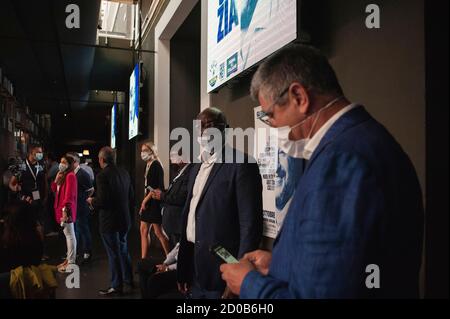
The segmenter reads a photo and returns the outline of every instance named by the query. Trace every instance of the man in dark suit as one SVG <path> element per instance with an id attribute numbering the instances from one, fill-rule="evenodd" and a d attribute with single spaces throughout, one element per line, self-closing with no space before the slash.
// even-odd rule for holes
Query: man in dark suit
<path id="1" fill-rule="evenodd" d="M 260 101 L 265 115 L 261 119 L 274 127 L 280 127 L 279 146 L 289 156 L 305 159 L 306 164 L 282 227 L 275 241 L 272 253 L 261 251 L 249 252 L 239 264 L 222 266 L 223 277 L 232 291 L 242 298 L 304 298 L 419 298 L 419 272 L 421 264 L 424 214 L 421 189 L 412 163 L 401 147 L 383 126 L 370 116 L 363 106 L 351 103 L 345 98 L 334 71 L 325 57 L 317 49 L 297 44 L 276 54 L 261 65 L 252 82 L 252 96 Z"/>
<path id="2" fill-rule="evenodd" d="M 124 284 L 133 287 L 131 259 L 128 251 L 127 238 L 131 225 L 131 219 L 130 208 L 133 202 L 134 195 L 128 172 L 123 169 L 116 166 L 115 161 L 115 151 L 109 147 L 105 147 L 100 150 L 98 157 L 100 166 L 102 170 L 97 176 L 96 196 L 88 198 L 88 203 L 95 209 L 99 211 L 99 219 L 100 231 L 105 248 L 107 252 L 111 274 L 111 285 L 109 289 L 98 291 L 102 295 L 122 294 Z"/>
<path id="3" fill-rule="evenodd" d="M 158 189 L 153 191 L 152 199 L 153 198 L 162 202 L 162 228 L 169 238 L 171 248 L 175 247 L 176 244 L 180 242 L 182 230 L 182 225 L 181 227 L 183 209 L 185 205 L 188 194 L 188 185 L 190 172 L 192 165 L 184 162 L 177 154 L 175 155 L 171 155 L 171 161 L 172 165 L 176 165 L 179 171 L 172 181 L 167 190 L 163 191 Z"/>
<path id="4" fill-rule="evenodd" d="M 224 140 L 225 134 L 221 134 L 221 148 L 213 150 L 208 147 L 208 143 L 201 142 L 202 156 L 202 164 L 192 164 L 188 188 L 189 192 L 183 214 L 182 235 L 178 260 L 178 280 L 180 291 L 184 293 L 191 291 L 193 298 L 219 299 L 225 293 L 225 283 L 220 276 L 220 260 L 210 253 L 210 249 L 215 245 L 221 245 L 237 258 L 258 247 L 262 238 L 262 184 L 257 163 L 249 163 L 248 158 L 242 155 L 243 163 L 230 163 L 225 161 L 225 155 L 233 154 L 233 158 L 239 158 L 239 152 L 225 145 Z M 208 138 L 207 130 L 214 128 L 224 133 L 227 123 L 225 116 L 220 110 L 213 108 L 208 108 L 197 117 L 201 122 L 201 138 Z"/>

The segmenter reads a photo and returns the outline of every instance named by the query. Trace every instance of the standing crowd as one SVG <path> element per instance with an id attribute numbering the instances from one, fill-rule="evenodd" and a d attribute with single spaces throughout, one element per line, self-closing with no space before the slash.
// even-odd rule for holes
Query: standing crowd
<path id="1" fill-rule="evenodd" d="M 262 250 L 263 229 L 262 182 L 258 166 L 255 161 L 226 143 L 224 133 L 220 149 L 210 147 L 213 131 L 225 132 L 229 125 L 223 112 L 216 108 L 208 108 L 198 114 L 201 156 L 201 163 L 186 163 L 179 154 L 171 154 L 171 162 L 178 170 L 167 189 L 164 184 L 164 170 L 155 145 L 149 141 L 141 145 L 141 158 L 145 162 L 143 200 L 138 209 L 141 257 L 137 267 L 142 298 L 192 298 L 196 299 L 243 298 L 418 298 L 424 219 L 422 195 L 416 173 L 409 158 L 389 132 L 368 113 L 363 106 L 349 101 L 345 96 L 334 71 L 326 58 L 316 49 L 302 45 L 294 45 L 275 54 L 261 64 L 252 81 L 251 94 L 261 105 L 259 120 L 278 130 L 278 144 L 283 156 L 300 161 L 292 174 L 295 187 L 284 222 L 271 250 Z M 58 267 L 59 272 L 70 272 L 70 265 L 80 261 L 88 263 L 93 252 L 89 221 L 90 215 L 98 213 L 100 234 L 108 257 L 111 278 L 109 287 L 98 292 L 105 296 L 122 294 L 125 288 L 134 288 L 132 264 L 128 248 L 128 241 L 135 201 L 135 194 L 129 172 L 116 165 L 114 149 L 103 147 L 97 156 L 101 170 L 96 177 L 85 167 L 76 153 L 68 153 L 60 158 L 59 166 L 49 159 L 47 167 L 42 164 L 44 156 L 42 147 L 32 146 L 21 168 L 12 172 L 8 185 L 11 195 L 1 233 L 0 252 L 0 273 L 6 273 L 20 266 L 38 265 L 46 256 L 46 247 L 42 243 L 47 230 L 62 229 L 66 240 L 67 256 Z M 377 265 L 382 273 L 382 286 L 378 289 L 370 289 L 366 283 L 368 265 Z M 148 256 L 152 231 L 158 240 L 166 259 L 161 263 Z M 236 258 L 236 262 L 225 263 L 212 251 L 219 246 Z M 225 161 L 225 154 L 245 159 L 238 163 Z M 45 213 L 51 202 L 52 210 L 51 222 Z"/>

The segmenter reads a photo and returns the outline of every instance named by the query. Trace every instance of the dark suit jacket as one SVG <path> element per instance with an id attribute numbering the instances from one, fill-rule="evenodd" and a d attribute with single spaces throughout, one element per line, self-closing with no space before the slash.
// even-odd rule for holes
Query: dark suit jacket
<path id="1" fill-rule="evenodd" d="M 193 187 L 201 164 L 192 164 L 188 186 L 189 194 L 183 211 L 182 236 L 178 258 L 178 281 L 190 283 L 194 281 L 204 289 L 215 291 L 220 291 L 225 288 L 225 284 L 221 277 L 219 269 L 221 263 L 219 259 L 211 254 L 210 249 L 213 245 L 219 244 L 223 246 L 238 259 L 246 253 L 258 249 L 262 236 L 262 225 L 263 221 L 262 206 L 262 182 L 258 167 L 256 163 L 233 164 L 215 163 L 208 178 L 196 210 L 196 240 L 195 244 L 187 242 L 186 235 L 187 220 L 192 196 Z M 232 150 L 235 157 L 238 151 Z"/>
<path id="2" fill-rule="evenodd" d="M 94 208 L 99 211 L 99 218 L 100 232 L 104 233 L 123 232 L 129 230 L 131 223 L 131 218 L 130 209 L 134 200 L 134 194 L 129 175 L 127 171 L 114 165 L 107 165 L 97 176 L 96 180 L 97 182 L 96 195 L 93 201 Z"/>
<path id="3" fill-rule="evenodd" d="M 386 129 L 370 116 L 363 107 L 357 107 L 342 116 L 328 131 L 313 154 L 300 181 L 281 230 L 274 244 L 272 259 L 268 276 L 263 276 L 256 272 L 250 272 L 245 278 L 241 288 L 241 298 L 300 298 L 304 299 L 319 298 L 418 298 L 419 276 L 422 255 L 423 225 L 424 214 L 421 190 L 415 170 L 407 155 Z M 371 283 L 376 282 L 372 265 L 378 265 L 380 289 L 369 289 Z"/>
<path id="4" fill-rule="evenodd" d="M 87 216 L 90 212 L 89 207 L 86 201 L 88 197 L 88 190 L 93 188 L 93 185 L 88 173 L 84 169 L 80 167 L 80 168 L 76 174 L 78 188 L 77 197 L 77 216 Z"/>
<path id="5" fill-rule="evenodd" d="M 183 209 L 185 205 L 188 194 L 188 185 L 190 173 L 191 167 L 192 169 L 192 164 L 188 164 L 188 165 L 180 176 L 171 183 L 169 187 L 165 192 L 161 194 L 161 201 L 164 209 L 162 219 L 162 225 L 164 230 L 168 235 L 173 234 L 181 234 L 181 224 Z"/>

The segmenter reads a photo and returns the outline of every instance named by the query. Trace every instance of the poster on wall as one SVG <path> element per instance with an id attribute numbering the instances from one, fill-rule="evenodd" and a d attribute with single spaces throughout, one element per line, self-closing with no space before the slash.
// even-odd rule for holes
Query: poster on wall
<path id="1" fill-rule="evenodd" d="M 215 0 L 208 2 L 208 74 L 207 82 L 208 92 L 212 91 L 255 64 L 297 38 L 297 0 Z"/>
<path id="2" fill-rule="evenodd" d="M 138 135 L 139 111 L 139 81 L 140 77 L 139 72 L 139 63 L 137 63 L 130 77 L 129 103 L 129 139 L 132 139 Z"/>
<path id="3" fill-rule="evenodd" d="M 303 160 L 286 155 L 282 150 L 278 148 L 278 138 L 277 129 L 271 128 L 259 120 L 261 112 L 261 107 L 254 108 L 255 130 L 255 134 L 254 153 L 259 167 L 263 185 L 263 216 L 264 224 L 263 235 L 272 238 L 276 238 L 290 205 L 295 192 L 303 170 Z"/>

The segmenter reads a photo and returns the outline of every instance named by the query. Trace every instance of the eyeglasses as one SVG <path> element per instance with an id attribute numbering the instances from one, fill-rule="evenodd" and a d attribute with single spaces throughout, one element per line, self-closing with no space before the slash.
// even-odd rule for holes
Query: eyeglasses
<path id="1" fill-rule="evenodd" d="M 270 121 L 273 117 L 273 109 L 278 103 L 281 98 L 287 93 L 288 93 L 290 86 L 283 90 L 282 92 L 276 99 L 273 104 L 269 107 L 267 112 L 262 111 L 258 112 L 258 114 L 257 118 L 262 122 L 267 125 L 271 126 L 271 122 Z"/>

